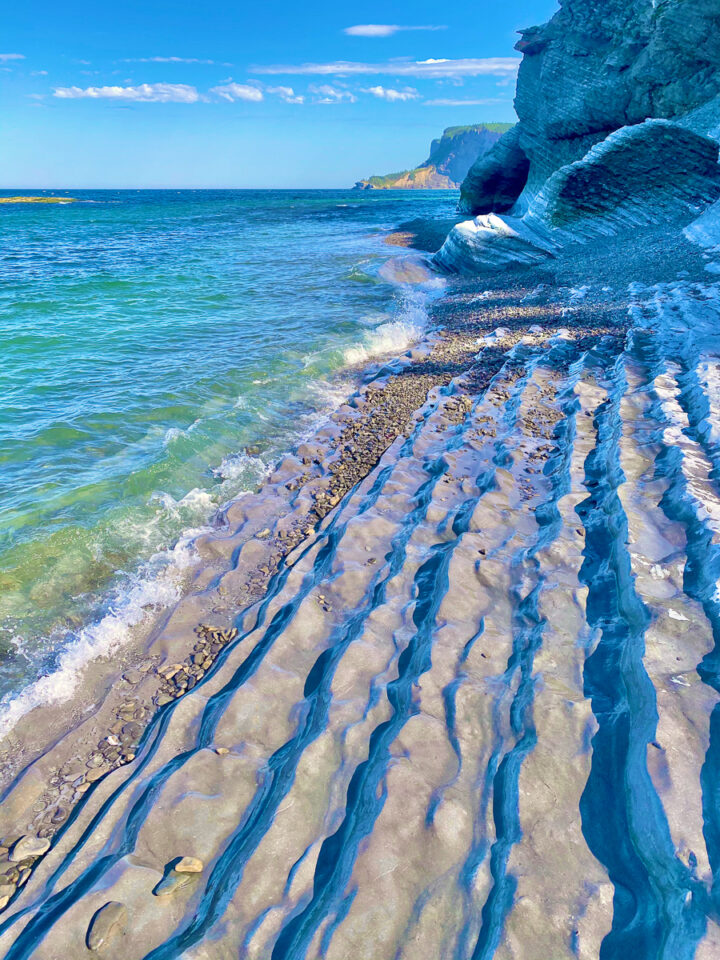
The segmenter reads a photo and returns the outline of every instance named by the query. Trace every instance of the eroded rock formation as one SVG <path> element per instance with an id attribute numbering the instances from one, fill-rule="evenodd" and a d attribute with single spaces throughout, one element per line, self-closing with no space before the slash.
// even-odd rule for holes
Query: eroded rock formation
<path id="1" fill-rule="evenodd" d="M 519 75 L 515 105 L 520 123 L 495 149 L 505 150 L 511 165 L 519 166 L 524 155 L 529 169 L 526 184 L 516 178 L 516 201 L 525 188 L 525 203 L 559 167 L 582 158 L 593 145 L 623 126 L 637 124 L 648 118 L 679 118 L 720 95 L 720 5 L 714 0 L 561 0 L 561 9 L 546 25 L 525 30 L 516 48 L 524 54 Z M 463 185 L 462 210 L 468 213 L 488 213 L 486 189 L 492 190 L 492 172 L 482 179 L 479 168 L 474 167 Z"/>
<path id="2" fill-rule="evenodd" d="M 507 212 L 525 218 L 530 229 L 565 229 L 572 220 L 577 240 L 589 232 L 667 221 L 674 214 L 699 213 L 717 197 L 717 150 L 713 140 L 720 140 L 720 3 L 708 0 L 561 0 L 561 9 L 546 25 L 525 30 L 517 47 L 523 54 L 515 103 L 520 123 L 472 166 L 462 186 L 460 210 L 471 215 Z M 461 250 L 462 268 L 468 268 L 469 236 L 482 264 L 495 255 L 484 250 L 487 223 L 480 221 L 473 228 L 464 223 L 449 238 L 438 260 L 452 270 Z M 672 121 L 672 126 L 646 125 L 646 120 Z M 554 234 L 551 243 L 563 243 L 567 238 Z M 507 231 L 492 229 L 493 240 Z"/>

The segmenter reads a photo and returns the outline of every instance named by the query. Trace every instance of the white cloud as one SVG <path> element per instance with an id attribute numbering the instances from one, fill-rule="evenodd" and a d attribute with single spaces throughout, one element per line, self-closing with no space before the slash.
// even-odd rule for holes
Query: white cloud
<path id="1" fill-rule="evenodd" d="M 278 96 L 285 102 L 291 104 L 300 104 L 304 103 L 305 97 L 301 95 L 296 95 L 292 87 L 284 86 L 278 86 L 276 87 L 267 87 L 267 92 Z"/>
<path id="2" fill-rule="evenodd" d="M 388 88 L 379 85 L 364 89 L 362 92 L 368 93 L 377 98 L 392 102 L 406 101 L 411 100 L 418 99 L 420 95 L 417 90 L 411 88 L 407 88 L 400 90 Z"/>
<path id="3" fill-rule="evenodd" d="M 337 61 L 326 63 L 306 63 L 298 65 L 257 65 L 250 68 L 250 72 L 260 74 L 285 75 L 332 75 L 339 76 L 362 75 L 383 75 L 400 77 L 407 76 L 431 79 L 454 77 L 490 75 L 502 77 L 515 74 L 520 62 L 519 58 L 511 58 L 457 59 L 432 59 L 420 61 L 391 61 L 376 63 Z"/>
<path id="4" fill-rule="evenodd" d="M 311 83 L 308 88 L 310 92 L 316 95 L 315 103 L 338 103 L 344 101 L 354 103 L 357 99 L 354 94 L 349 91 L 337 88 L 327 84 L 316 85 Z"/>
<path id="5" fill-rule="evenodd" d="M 49 71 L 45 70 L 38 70 L 36 71 L 31 71 L 31 75 L 34 76 L 47 76 Z"/>
<path id="6" fill-rule="evenodd" d="M 401 31 L 437 31 L 447 29 L 445 26 L 409 26 L 382 24 L 366 24 L 350 26 L 344 29 L 344 33 L 351 36 L 372 37 L 387 37 Z"/>
<path id="7" fill-rule="evenodd" d="M 21 60 L 25 59 L 25 55 L 14 53 L 0 53 L 0 62 L 4 62 L 16 60 Z"/>
<path id="8" fill-rule="evenodd" d="M 195 103 L 202 99 L 196 88 L 185 84 L 160 83 L 150 84 L 146 83 L 134 86 L 106 86 L 81 88 L 76 86 L 56 88 L 53 93 L 54 97 L 64 99 L 106 99 L 139 102 L 166 102 Z"/>
<path id="9" fill-rule="evenodd" d="M 126 63 L 154 63 L 177 64 L 214 65 L 218 65 L 217 61 L 210 59 L 186 58 L 174 56 L 166 57 L 156 56 L 145 58 L 127 58 L 120 61 Z M 220 63 L 221 66 L 233 66 L 229 63 Z"/>
<path id="10" fill-rule="evenodd" d="M 263 100 L 263 95 L 262 91 L 259 87 L 248 84 L 239 84 L 232 81 L 227 83 L 211 88 L 210 92 L 215 94 L 228 101 L 233 102 L 238 100 L 249 102 L 259 102 Z"/>
<path id="11" fill-rule="evenodd" d="M 438 99 L 428 100 L 424 102 L 424 106 L 454 106 L 477 105 L 493 105 L 510 102 L 510 100 L 503 98 L 469 99 L 449 99 L 442 98 Z"/>

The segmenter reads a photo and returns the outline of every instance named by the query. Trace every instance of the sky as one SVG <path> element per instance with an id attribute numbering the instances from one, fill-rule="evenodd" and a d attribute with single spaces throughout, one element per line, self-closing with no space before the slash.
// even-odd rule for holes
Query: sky
<path id="1" fill-rule="evenodd" d="M 359 178 L 411 168 L 427 158 L 430 141 L 447 126 L 514 120 L 513 99 L 519 55 L 514 49 L 518 29 L 546 21 L 557 9 L 557 0 L 470 0 L 446 4 L 424 0 L 369 0 L 363 4 L 310 0 L 233 0 L 202 4 L 194 0 L 129 0 L 121 4 L 99 4 L 94 0 L 26 0 L 5 5 L 0 48 L 0 188 L 335 188 L 351 186 Z"/>

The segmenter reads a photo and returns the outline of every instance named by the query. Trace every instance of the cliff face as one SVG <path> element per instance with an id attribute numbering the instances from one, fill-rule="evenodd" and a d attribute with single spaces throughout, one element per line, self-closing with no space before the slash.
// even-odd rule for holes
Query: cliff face
<path id="1" fill-rule="evenodd" d="M 525 209 L 552 173 L 565 165 L 581 159 L 594 145 L 616 130 L 652 118 L 681 119 L 720 95 L 720 4 L 713 0 L 563 0 L 559 11 L 546 25 L 525 30 L 516 48 L 524 54 L 519 74 L 515 104 L 520 123 L 490 155 L 478 158 L 462 187 L 461 211 L 474 214 L 508 210 L 520 199 L 519 209 Z M 496 204 L 498 168 L 507 171 L 501 206 Z M 692 117 L 685 120 L 698 132 L 708 132 L 709 124 Z"/>
<path id="2" fill-rule="evenodd" d="M 448 127 L 441 137 L 432 141 L 429 156 L 425 162 L 414 169 L 384 176 L 374 176 L 356 183 L 355 189 L 457 189 L 475 160 L 489 151 L 513 125 L 499 124 L 483 124 L 467 127 Z"/>
<path id="3" fill-rule="evenodd" d="M 515 102 L 519 123 L 474 163 L 461 187 L 460 211 L 478 217 L 453 229 L 437 260 L 451 270 L 513 262 L 519 248 L 524 259 L 552 256 L 560 247 L 574 240 L 662 223 L 685 226 L 718 197 L 720 186 L 717 142 L 720 138 L 720 3 L 716 0 L 561 0 L 561 9 L 546 25 L 525 30 L 516 48 L 523 53 Z"/>

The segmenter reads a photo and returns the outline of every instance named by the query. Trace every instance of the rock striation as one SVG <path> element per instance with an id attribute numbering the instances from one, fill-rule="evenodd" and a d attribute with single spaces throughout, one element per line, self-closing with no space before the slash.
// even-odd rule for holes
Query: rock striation
<path id="1" fill-rule="evenodd" d="M 515 104 L 520 122 L 474 163 L 461 187 L 460 211 L 475 216 L 508 212 L 545 236 L 544 246 L 567 243 L 569 230 L 575 240 L 599 233 L 669 222 L 675 217 L 688 223 L 718 197 L 717 142 L 720 138 L 720 5 L 714 0 L 561 0 L 561 10 L 545 25 L 524 30 L 517 47 L 522 53 Z M 438 262 L 448 269 L 470 269 L 474 258 L 483 267 L 496 258 L 486 247 L 506 232 L 481 221 L 457 226 L 438 255 Z M 510 232 L 517 233 L 517 221 L 509 222 Z"/>
<path id="2" fill-rule="evenodd" d="M 414 169 L 381 176 L 375 176 L 356 182 L 355 189 L 361 190 L 384 189 L 457 189 L 474 160 L 488 152 L 513 125 L 505 123 L 491 123 L 470 126 L 446 128 L 441 137 L 432 141 L 428 159 Z"/>

